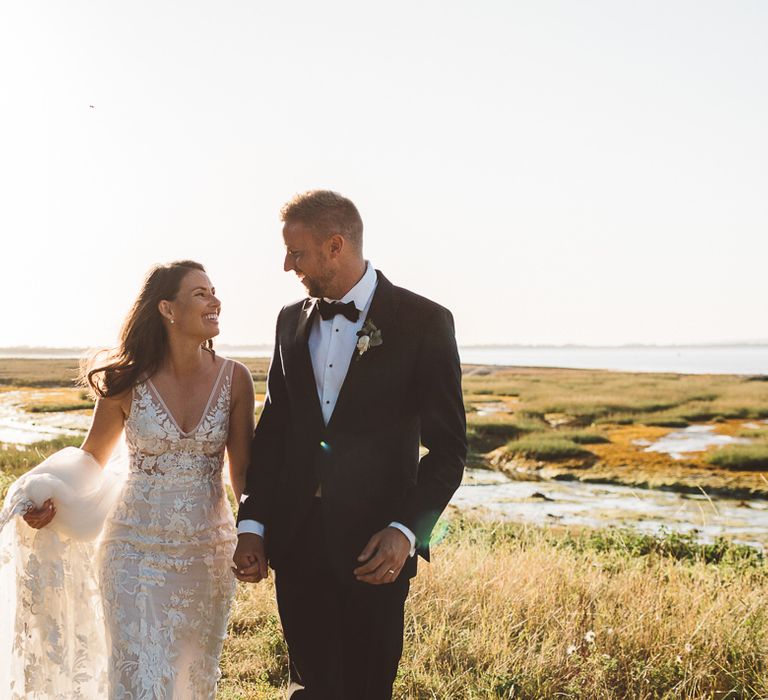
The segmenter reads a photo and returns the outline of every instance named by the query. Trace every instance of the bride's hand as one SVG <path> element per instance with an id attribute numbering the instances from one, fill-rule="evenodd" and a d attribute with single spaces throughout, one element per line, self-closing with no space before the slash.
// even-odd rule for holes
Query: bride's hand
<path id="1" fill-rule="evenodd" d="M 40 508 L 30 508 L 23 514 L 23 518 L 28 525 L 33 528 L 39 529 L 47 525 L 53 518 L 56 512 L 55 507 L 51 499 L 47 499 Z"/>
<path id="2" fill-rule="evenodd" d="M 232 570 L 236 578 L 241 581 L 251 583 L 256 583 L 268 577 L 268 567 L 263 538 L 259 535 L 251 533 L 238 534 L 238 543 L 233 558 L 234 566 Z"/>

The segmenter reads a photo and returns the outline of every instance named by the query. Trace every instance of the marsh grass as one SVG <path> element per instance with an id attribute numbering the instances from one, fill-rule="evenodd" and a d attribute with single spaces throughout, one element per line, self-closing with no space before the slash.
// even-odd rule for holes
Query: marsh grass
<path id="1" fill-rule="evenodd" d="M 746 437 L 751 440 L 753 444 L 743 445 L 733 445 L 722 447 L 707 454 L 706 459 L 707 463 L 724 469 L 744 471 L 768 471 L 768 425 L 763 429 L 738 430 L 737 435 L 741 437 Z"/>
<path id="2" fill-rule="evenodd" d="M 728 446 L 708 454 L 706 459 L 709 464 L 726 469 L 745 471 L 768 471 L 768 444 L 758 444 L 754 445 L 738 445 Z"/>
<path id="3" fill-rule="evenodd" d="M 648 426 L 674 428 L 684 428 L 690 425 L 690 421 L 673 412 L 652 412 L 639 416 L 636 414 L 613 414 L 597 420 L 595 424 L 604 424 L 635 425 L 640 424 Z"/>
<path id="4" fill-rule="evenodd" d="M 69 387 L 74 386 L 79 367 L 79 359 L 3 358 L 0 362 L 0 385 L 26 387 Z M 234 358 L 246 365 L 251 372 L 257 389 L 257 393 L 264 393 L 269 360 L 265 358 Z"/>
<path id="5" fill-rule="evenodd" d="M 763 428 L 756 428 L 744 429 L 737 431 L 736 435 L 739 437 L 742 437 L 768 441 L 768 424 Z"/>
<path id="6" fill-rule="evenodd" d="M 27 387 L 20 390 L 25 411 L 31 413 L 54 413 L 87 410 L 91 410 L 94 406 L 94 400 L 86 391 L 73 387 L 42 388 Z"/>
<path id="7" fill-rule="evenodd" d="M 465 394 L 469 403 L 492 396 L 505 401 L 502 388 L 515 391 L 514 401 L 503 422 L 518 428 L 508 428 L 509 441 L 499 445 L 505 429 L 476 429 L 470 414 L 470 445 L 474 453 L 485 453 L 484 459 L 503 471 L 511 461 L 519 468 L 522 459 L 547 463 L 560 474 L 580 478 L 592 477 L 617 483 L 688 490 L 702 487 L 712 493 L 741 498 L 768 497 L 768 483 L 759 479 L 759 471 L 768 471 L 768 456 L 762 430 L 755 429 L 746 434 L 737 421 L 765 419 L 768 414 L 768 386 L 755 378 L 723 375 L 640 374 L 583 370 L 532 368 L 486 368 L 481 375 L 469 366 L 463 378 Z M 757 444 L 714 449 L 676 461 L 664 454 L 643 452 L 641 443 L 656 440 L 666 431 L 704 422 L 718 424 L 718 433 L 747 437 Z M 519 430 L 526 421 L 529 429 Z M 533 462 L 525 468 L 536 470 Z M 493 440 L 487 436 L 494 430 Z"/>
<path id="8" fill-rule="evenodd" d="M 73 386 L 78 372 L 79 364 L 78 359 L 35 359 L 8 358 L 0 360 L 0 385 L 13 386 L 40 387 L 66 387 Z"/>
<path id="9" fill-rule="evenodd" d="M 471 413 L 468 417 L 467 435 L 471 450 L 476 453 L 488 452 L 524 435 L 545 428 L 545 423 L 525 418 L 514 418 L 506 414 L 494 414 L 487 416 L 480 416 Z"/>
<path id="10" fill-rule="evenodd" d="M 712 545 L 698 545 L 692 538 L 662 533 L 658 537 L 617 530 L 596 531 L 550 530 L 452 517 L 443 525 L 442 540 L 434 546 L 434 564 L 421 564 L 406 607 L 405 647 L 395 689 L 396 700 L 517 698 L 523 700 L 566 698 L 574 700 L 688 700 L 763 697 L 768 691 L 766 657 L 768 630 L 765 601 L 768 590 L 768 578 L 760 552 L 721 541 Z M 287 674 L 287 661 L 270 584 L 239 588 L 222 665 L 224 674 L 219 697 L 228 700 L 277 700 Z"/>
<path id="11" fill-rule="evenodd" d="M 605 444 L 610 442 L 610 440 L 607 436 L 594 432 L 582 431 L 557 430 L 555 434 L 559 437 L 563 439 L 569 440 L 579 445 L 586 445 Z"/>
<path id="12" fill-rule="evenodd" d="M 564 413 L 584 422 L 633 422 L 648 424 L 647 420 L 694 421 L 722 418 L 768 418 L 768 391 L 764 382 L 745 377 L 726 375 L 684 375 L 653 373 L 643 374 L 601 371 L 536 368 L 495 368 L 482 375 L 473 374 L 472 368 L 466 368 L 463 382 L 465 395 L 515 395 L 519 410 L 542 416 L 548 413 Z"/>
<path id="13" fill-rule="evenodd" d="M 25 411 L 32 413 L 52 413 L 94 409 L 95 403 L 92 401 L 80 401 L 73 403 L 63 403 L 37 404 L 33 403 L 25 405 Z"/>
<path id="14" fill-rule="evenodd" d="M 507 453 L 535 460 L 546 461 L 557 461 L 575 459 L 594 459 L 596 455 L 582 447 L 574 440 L 556 434 L 536 433 L 507 443 L 504 449 Z"/>

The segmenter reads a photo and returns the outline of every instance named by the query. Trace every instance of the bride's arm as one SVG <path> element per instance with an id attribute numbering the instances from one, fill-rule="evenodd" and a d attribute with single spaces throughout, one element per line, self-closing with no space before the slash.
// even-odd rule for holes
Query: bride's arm
<path id="1" fill-rule="evenodd" d="M 90 429 L 81 447 L 83 451 L 87 452 L 103 467 L 109 459 L 122 433 L 127 412 L 126 407 L 130 408 L 130 391 L 128 395 L 114 398 L 99 398 L 96 404 Z M 42 528 L 52 520 L 56 513 L 55 504 L 49 499 L 39 508 L 28 510 L 23 516 L 25 521 L 32 527 L 36 529 Z"/>
<path id="2" fill-rule="evenodd" d="M 106 465 L 118 442 L 123 429 L 127 413 L 130 407 L 130 390 L 127 396 L 121 396 L 113 398 L 101 398 L 97 400 L 90 429 L 80 449 L 89 453 L 102 467 Z"/>
<path id="3" fill-rule="evenodd" d="M 254 394 L 253 381 L 249 370 L 242 364 L 236 362 L 233 374 L 233 383 L 229 433 L 227 441 L 227 450 L 230 473 L 230 480 L 238 504 L 245 487 L 246 474 L 250 457 L 250 447 L 254 429 Z"/>

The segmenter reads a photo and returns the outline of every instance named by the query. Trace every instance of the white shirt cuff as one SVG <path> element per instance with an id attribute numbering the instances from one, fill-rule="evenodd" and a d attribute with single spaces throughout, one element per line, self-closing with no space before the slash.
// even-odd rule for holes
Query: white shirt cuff
<path id="1" fill-rule="evenodd" d="M 255 534 L 264 537 L 265 528 L 263 524 L 254 520 L 241 520 L 237 526 L 237 534 Z"/>
<path id="2" fill-rule="evenodd" d="M 408 528 L 400 523 L 396 522 L 392 522 L 388 525 L 402 532 L 406 536 L 410 543 L 411 547 L 409 556 L 413 557 L 415 553 L 416 543 L 416 538 L 414 533 Z"/>

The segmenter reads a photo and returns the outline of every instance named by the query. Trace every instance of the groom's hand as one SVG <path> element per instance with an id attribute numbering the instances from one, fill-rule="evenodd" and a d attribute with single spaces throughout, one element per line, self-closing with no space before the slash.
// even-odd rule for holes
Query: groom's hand
<path id="1" fill-rule="evenodd" d="M 404 533 L 394 527 L 387 527 L 373 535 L 364 549 L 358 557 L 358 561 L 366 562 L 353 571 L 357 580 L 374 585 L 386 584 L 395 581 L 410 553 L 411 545 Z"/>
<path id="2" fill-rule="evenodd" d="M 256 583 L 268 577 L 268 569 L 263 537 L 256 534 L 250 533 L 243 533 L 238 536 L 238 543 L 233 558 L 235 566 L 231 568 L 237 579 L 244 582 Z"/>

